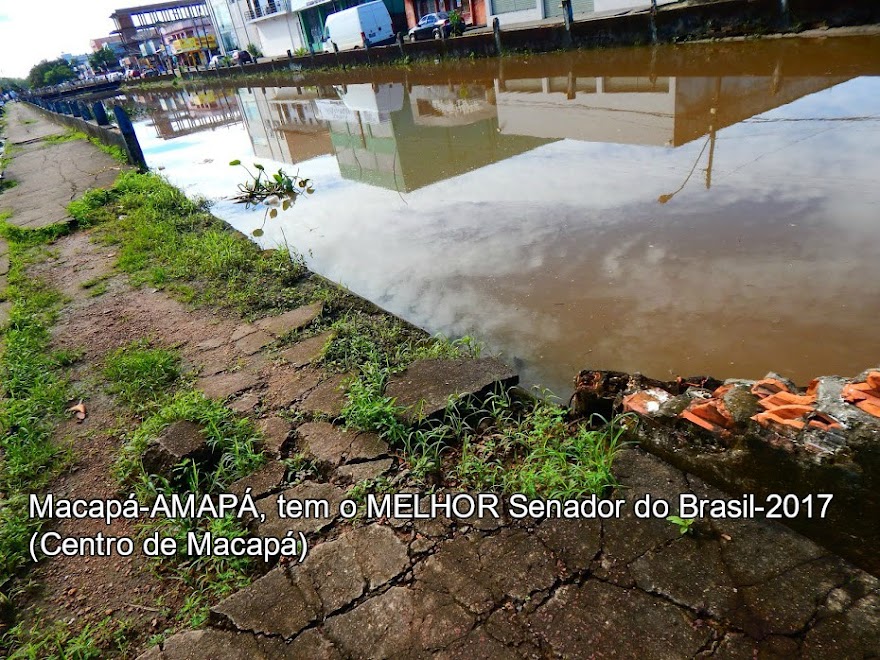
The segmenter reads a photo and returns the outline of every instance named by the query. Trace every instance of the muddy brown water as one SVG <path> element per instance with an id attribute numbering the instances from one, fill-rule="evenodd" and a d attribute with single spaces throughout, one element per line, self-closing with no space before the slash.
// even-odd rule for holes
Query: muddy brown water
<path id="1" fill-rule="evenodd" d="M 250 87 L 131 95 L 147 112 L 136 126 L 148 163 L 187 191 L 213 199 L 215 214 L 264 245 L 295 247 L 314 270 L 432 333 L 475 336 L 521 371 L 524 381 L 567 395 L 574 373 L 583 368 L 638 371 L 657 378 L 696 374 L 755 378 L 772 369 L 803 383 L 820 374 L 852 375 L 880 360 L 880 43 L 877 37 L 841 37 L 628 49 L 485 60 L 430 67 L 367 69 L 308 77 L 294 73 Z M 317 191 L 274 219 L 266 219 L 266 207 L 247 209 L 228 200 L 246 173 L 228 165 L 233 158 L 310 177 Z"/>

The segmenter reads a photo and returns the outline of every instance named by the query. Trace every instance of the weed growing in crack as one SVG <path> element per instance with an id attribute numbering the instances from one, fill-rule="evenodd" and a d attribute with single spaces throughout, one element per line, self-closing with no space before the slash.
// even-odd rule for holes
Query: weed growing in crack
<path id="1" fill-rule="evenodd" d="M 357 513 L 352 520 L 356 524 L 362 521 L 366 513 L 366 505 L 368 495 L 378 495 L 387 494 L 395 492 L 395 488 L 388 478 L 380 476 L 374 479 L 367 479 L 360 481 L 352 486 L 348 491 L 346 497 L 357 503 Z"/>
<path id="2" fill-rule="evenodd" d="M 677 526 L 681 535 L 685 535 L 693 531 L 693 525 L 696 521 L 696 519 L 692 518 L 685 519 L 678 516 L 673 515 L 666 518 L 667 521 Z"/>

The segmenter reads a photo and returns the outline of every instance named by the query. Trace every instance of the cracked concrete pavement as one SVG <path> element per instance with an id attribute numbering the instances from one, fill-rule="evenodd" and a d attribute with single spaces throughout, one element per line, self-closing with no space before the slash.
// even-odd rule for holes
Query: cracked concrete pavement
<path id="1" fill-rule="evenodd" d="M 212 643 L 224 648 L 224 657 L 259 657 L 256 644 L 271 645 L 270 658 L 744 658 L 858 658 L 875 656 L 880 648 L 880 581 L 783 526 L 763 521 L 698 521 L 694 534 L 683 535 L 665 520 L 638 520 L 629 514 L 618 520 L 473 521 L 473 525 L 441 519 L 413 522 L 390 520 L 355 528 L 330 520 L 303 564 L 283 564 L 213 608 L 208 631 L 179 633 L 141 658 L 212 658 Z M 626 449 L 620 457 L 617 470 L 627 499 L 647 493 L 673 501 L 683 491 L 719 498 L 723 494 L 638 449 Z"/>
<path id="2" fill-rule="evenodd" d="M 7 146 L 13 158 L 3 177 L 16 182 L 15 186 L 4 191 L 0 199 L 0 212 L 7 211 L 12 213 L 9 222 L 17 226 L 33 229 L 65 221 L 68 217 L 66 209 L 68 203 L 77 198 L 90 188 L 111 186 L 120 171 L 126 167 L 84 140 L 75 140 L 50 146 L 42 140 L 46 137 L 65 134 L 66 130 L 64 126 L 54 124 L 23 103 L 10 103 L 5 107 L 8 117 L 6 130 Z"/>

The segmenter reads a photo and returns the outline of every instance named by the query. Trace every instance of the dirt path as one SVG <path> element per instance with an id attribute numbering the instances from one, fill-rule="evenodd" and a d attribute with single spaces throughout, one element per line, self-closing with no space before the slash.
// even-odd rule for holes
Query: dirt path
<path id="1" fill-rule="evenodd" d="M 73 465 L 51 488 L 56 494 L 90 498 L 115 496 L 120 489 L 111 469 L 122 444 L 140 420 L 103 391 L 100 373 L 108 353 L 139 340 L 178 350 L 198 389 L 264 429 L 268 465 L 230 488 L 235 493 L 250 489 L 266 519 L 249 527 L 252 538 L 283 537 L 289 531 L 305 533 L 311 549 L 301 565 L 287 560 L 263 567 L 261 578 L 213 606 L 209 622 L 199 630 L 179 632 L 150 647 L 150 636 L 168 630 L 187 593 L 152 572 L 139 554 L 127 559 L 71 558 L 42 560 L 30 573 L 42 591 L 28 603 L 77 628 L 108 616 L 126 620 L 132 655 L 143 651 L 142 658 L 684 658 L 852 658 L 880 656 L 880 582 L 785 527 L 760 520 L 700 520 L 685 534 L 664 519 L 637 519 L 629 506 L 618 519 L 600 520 L 437 518 L 413 520 L 384 516 L 356 525 L 341 519 L 332 506 L 329 515 L 296 520 L 278 518 L 275 497 L 341 501 L 356 483 L 403 491 L 416 491 L 401 454 L 374 434 L 346 430 L 339 419 L 345 401 L 341 377 L 314 365 L 326 338 L 305 340 L 276 351 L 277 340 L 291 329 L 307 327 L 321 316 L 321 305 L 310 305 L 251 323 L 208 309 L 192 309 L 159 290 L 133 287 L 114 267 L 117 248 L 94 240 L 94 233 L 78 232 L 55 241 L 49 259 L 31 267 L 30 275 L 43 278 L 67 297 L 53 333 L 53 348 L 79 354 L 71 375 L 81 390 L 88 416 L 60 424 L 54 438 L 71 445 Z M 619 455 L 614 468 L 621 486 L 614 495 L 632 502 L 645 495 L 675 503 L 683 492 L 726 501 L 725 495 L 635 448 Z M 102 532 L 133 535 L 135 523 L 57 523 L 57 530 L 77 537 Z M 474 392 L 502 378 L 492 360 L 466 372 Z M 455 376 L 427 384 L 402 376 L 401 395 L 419 399 L 426 386 L 443 393 Z M 315 468 L 292 479 L 285 459 L 295 456 Z"/>

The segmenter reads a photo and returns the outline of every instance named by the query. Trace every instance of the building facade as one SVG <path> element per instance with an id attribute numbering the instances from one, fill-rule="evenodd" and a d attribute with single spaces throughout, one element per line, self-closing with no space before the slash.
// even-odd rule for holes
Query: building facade
<path id="1" fill-rule="evenodd" d="M 458 11 L 466 25 L 475 26 L 486 25 L 487 17 L 486 9 L 488 0 L 405 0 L 405 9 L 408 28 L 415 27 L 421 17 L 429 13 Z"/>
<path id="2" fill-rule="evenodd" d="M 113 35 L 118 35 L 126 54 L 125 62 L 131 68 L 141 68 L 149 66 L 165 70 L 177 65 L 193 66 L 206 65 L 212 55 L 220 52 L 212 18 L 205 0 L 172 0 L 155 4 L 118 9 L 110 16 L 116 25 Z"/>
<path id="3" fill-rule="evenodd" d="M 241 49 L 252 43 L 267 57 L 276 57 L 309 52 L 322 52 L 324 24 L 328 15 L 363 3 L 363 0 L 210 0 L 215 29 L 222 39 L 236 42 Z M 390 14 L 395 32 L 407 30 L 407 15 L 404 0 L 384 0 Z"/>

